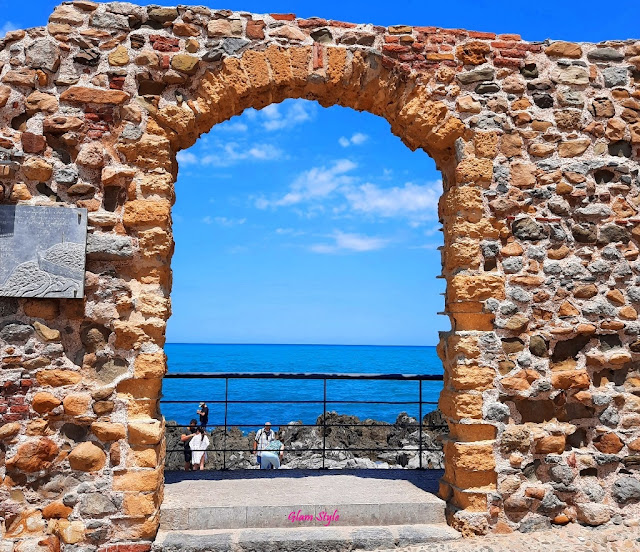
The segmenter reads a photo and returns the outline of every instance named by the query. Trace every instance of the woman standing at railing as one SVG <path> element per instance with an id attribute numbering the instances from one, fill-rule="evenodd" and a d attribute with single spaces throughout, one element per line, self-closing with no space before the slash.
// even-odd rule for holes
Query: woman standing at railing
<path id="1" fill-rule="evenodd" d="M 196 434 L 189 443 L 189 446 L 192 452 L 192 460 L 193 470 L 203 470 L 206 459 L 206 450 L 209 446 L 210 443 L 203 426 L 199 426 Z"/>

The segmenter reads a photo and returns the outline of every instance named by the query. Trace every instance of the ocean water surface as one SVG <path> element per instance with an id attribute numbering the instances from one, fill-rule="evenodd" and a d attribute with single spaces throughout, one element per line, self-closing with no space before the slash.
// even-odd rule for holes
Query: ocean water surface
<path id="1" fill-rule="evenodd" d="M 442 374 L 442 365 L 434 347 L 380 346 L 213 344 L 167 344 L 164 351 L 168 354 L 169 373 L 200 372 L 211 373 L 230 372 L 343 373 Z M 249 404 L 229 403 L 226 413 L 227 425 L 239 426 L 246 430 L 259 427 L 268 419 L 275 427 L 294 421 L 313 424 L 322 412 L 323 380 L 229 380 L 227 393 L 229 401 L 250 400 Z M 327 382 L 327 401 L 347 401 L 339 404 L 328 404 L 327 410 L 393 423 L 401 411 L 418 417 L 419 381 L 366 381 L 334 380 Z M 209 405 L 209 425 L 217 426 L 225 424 L 225 404 L 215 403 L 225 399 L 225 380 L 166 379 L 163 384 L 162 412 L 166 419 L 186 424 L 195 417 L 200 400 Z M 423 381 L 423 415 L 435 408 L 442 385 L 440 381 Z M 356 404 L 348 401 L 407 401 L 402 404 Z M 313 404 L 273 403 L 277 400 L 320 401 Z M 191 403 L 173 403 L 165 401 L 195 401 Z"/>

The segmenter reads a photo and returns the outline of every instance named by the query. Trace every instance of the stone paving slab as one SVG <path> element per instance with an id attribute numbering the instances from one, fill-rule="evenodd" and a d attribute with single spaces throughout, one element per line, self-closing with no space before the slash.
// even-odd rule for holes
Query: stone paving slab
<path id="1" fill-rule="evenodd" d="M 444 502 L 426 489 L 434 488 L 435 476 L 427 471 L 410 473 L 405 470 L 389 470 L 379 477 L 369 471 L 355 470 L 350 473 L 331 473 L 314 471 L 291 476 L 291 472 L 244 472 L 243 476 L 226 472 L 212 472 L 172 474 L 167 476 L 161 513 L 161 530 L 238 529 L 248 527 L 291 527 L 289 516 L 293 512 L 317 518 L 323 512 L 331 514 L 337 511 L 339 519 L 332 521 L 332 525 L 351 526 L 372 526 L 444 523 Z"/>
<path id="2" fill-rule="evenodd" d="M 614 525 L 593 528 L 574 524 L 562 527 L 558 527 L 548 530 L 529 533 L 514 533 L 462 539 L 455 541 L 431 543 L 400 547 L 382 547 L 379 552 L 640 552 L 640 527 L 636 526 L 630 527 L 622 525 L 618 526 Z"/>
<path id="3" fill-rule="evenodd" d="M 377 550 L 381 548 L 392 549 L 397 546 L 419 543 L 438 542 L 460 539 L 459 533 L 444 524 L 426 525 L 376 527 L 306 527 L 228 530 L 184 531 L 160 531 L 153 546 L 154 552 L 320 552 L 345 552 L 351 550 Z"/>

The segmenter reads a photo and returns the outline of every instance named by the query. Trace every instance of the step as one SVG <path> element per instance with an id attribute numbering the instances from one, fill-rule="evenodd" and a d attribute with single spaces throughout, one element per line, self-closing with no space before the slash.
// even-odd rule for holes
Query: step
<path id="1" fill-rule="evenodd" d="M 153 546 L 153 552 L 339 552 L 346 552 L 350 550 L 374 550 L 378 549 L 391 550 L 398 548 L 429 543 L 450 541 L 462 538 L 458 532 L 444 524 L 398 525 L 384 527 L 366 526 L 339 527 L 335 526 L 321 527 L 261 528 L 219 530 L 159 531 Z"/>
<path id="2" fill-rule="evenodd" d="M 314 520 L 325 512 L 327 516 L 337 513 L 338 519 L 331 522 L 331 526 L 378 526 L 445 523 L 445 502 L 407 480 L 394 480 L 336 474 L 310 477 L 290 478 L 213 480 L 185 480 L 167 485 L 160 513 L 160 529 L 165 530 L 194 530 L 260 528 L 291 528 L 291 515 L 311 516 Z"/>

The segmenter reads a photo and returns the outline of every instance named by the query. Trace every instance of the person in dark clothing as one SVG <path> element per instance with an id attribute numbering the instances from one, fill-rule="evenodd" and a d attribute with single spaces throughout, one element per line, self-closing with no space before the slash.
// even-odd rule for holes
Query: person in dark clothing
<path id="1" fill-rule="evenodd" d="M 208 424 L 209 409 L 208 409 L 207 405 L 203 402 L 202 403 L 201 401 L 199 410 L 197 412 L 200 418 L 200 427 L 206 428 Z"/>
<path id="2" fill-rule="evenodd" d="M 185 429 L 180 439 L 183 444 L 184 449 L 185 471 L 192 471 L 192 453 L 191 449 L 189 445 L 191 440 L 197 432 L 197 422 L 194 418 L 190 422 L 189 427 Z"/>

